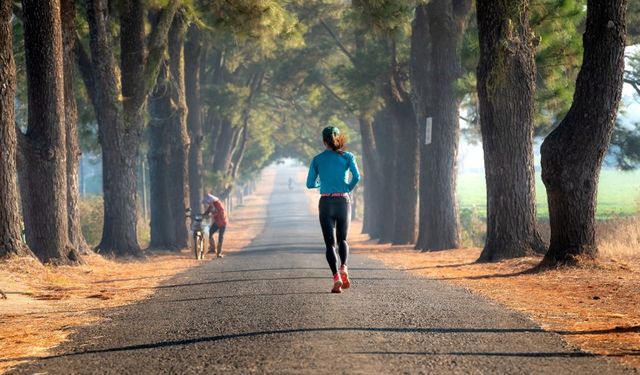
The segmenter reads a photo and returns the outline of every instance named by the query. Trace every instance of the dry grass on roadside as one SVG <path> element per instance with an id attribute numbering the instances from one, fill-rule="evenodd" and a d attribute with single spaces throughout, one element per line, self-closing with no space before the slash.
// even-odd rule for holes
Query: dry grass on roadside
<path id="1" fill-rule="evenodd" d="M 181 252 L 155 252 L 148 254 L 146 259 L 114 260 L 95 255 L 85 257 L 86 264 L 74 267 L 66 266 L 59 267 L 45 266 L 33 259 L 11 258 L 0 265 L 0 287 L 7 295 L 8 299 L 0 302 L 0 373 L 31 357 L 45 356 L 52 347 L 62 342 L 80 326 L 95 323 L 99 318 L 98 312 L 103 309 L 130 304 L 150 296 L 158 284 L 176 274 L 201 263 L 195 260 L 188 249 Z M 246 246 L 262 231 L 265 222 L 267 205 L 275 177 L 273 170 L 266 170 L 255 194 L 245 199 L 244 205 L 233 210 L 225 238 L 225 251 L 234 251 Z"/>
<path id="2" fill-rule="evenodd" d="M 569 342 L 589 352 L 616 357 L 633 366 L 640 367 L 640 271 L 640 250 L 633 251 L 635 241 L 632 235 L 640 230 L 636 223 L 628 221 L 611 228 L 611 236 L 604 240 L 602 246 L 603 253 L 598 262 L 591 267 L 553 270 L 540 273 L 522 273 L 537 265 L 541 259 L 537 257 L 530 257 L 489 264 L 475 264 L 481 249 L 474 248 L 425 253 L 418 252 L 409 247 L 400 247 L 372 243 L 363 235 L 354 235 L 351 242 L 353 251 L 367 254 L 392 266 L 459 285 L 511 308 L 525 313 L 548 330 L 557 331 Z M 360 233 L 359 223 L 354 223 L 353 233 Z"/>

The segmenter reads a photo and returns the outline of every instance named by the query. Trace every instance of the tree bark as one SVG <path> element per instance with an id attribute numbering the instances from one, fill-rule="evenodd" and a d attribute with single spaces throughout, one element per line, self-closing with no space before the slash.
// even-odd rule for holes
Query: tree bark
<path id="1" fill-rule="evenodd" d="M 170 90 L 173 110 L 170 127 L 170 157 L 169 168 L 170 174 L 169 193 L 171 208 L 172 229 L 175 233 L 175 246 L 179 249 L 186 248 L 189 244 L 189 233 L 187 227 L 185 213 L 189 199 L 188 177 L 189 170 L 188 159 L 190 144 L 187 123 L 188 112 L 185 94 L 185 75 L 184 50 L 186 27 L 185 18 L 181 15 L 174 18 L 173 23 L 168 35 L 169 65 L 172 89 Z"/>
<path id="2" fill-rule="evenodd" d="M 380 235 L 379 239 L 381 243 L 391 243 L 395 232 L 395 227 L 392 223 L 396 216 L 396 207 L 393 200 L 396 189 L 397 183 L 394 173 L 395 165 L 395 156 L 396 143 L 394 139 L 395 128 L 389 111 L 385 108 L 377 113 L 375 118 L 373 127 L 378 147 L 378 152 L 380 156 L 382 170 L 386 172 L 379 188 L 374 190 L 374 198 L 382 205 L 381 209 L 382 215 L 379 219 L 380 231 Z"/>
<path id="3" fill-rule="evenodd" d="M 424 88 L 416 93 L 426 115 L 418 120 L 422 127 L 428 117 L 432 118 L 431 143 L 427 146 L 424 141 L 425 134 L 420 135 L 422 141 L 420 204 L 420 235 L 416 248 L 422 250 L 440 250 L 460 247 L 459 213 L 456 195 L 457 167 L 457 156 L 459 140 L 459 102 L 456 91 L 456 83 L 461 73 L 461 59 L 459 49 L 466 25 L 466 21 L 472 2 L 465 0 L 434 0 L 429 5 L 419 7 L 414 27 L 430 34 L 422 39 L 426 41 L 425 45 L 416 39 L 412 40 L 420 43 L 415 47 L 427 49 L 427 54 L 416 52 L 413 63 L 422 66 L 414 68 L 414 72 L 420 72 L 422 77 L 428 77 L 428 81 L 420 84 Z M 418 24 L 428 21 L 428 26 Z"/>
<path id="4" fill-rule="evenodd" d="M 126 0 L 120 3 L 121 51 L 120 85 L 118 85 L 111 32 L 111 26 L 108 20 L 109 12 L 109 0 L 86 0 L 90 37 L 92 68 L 97 106 L 95 108 L 103 157 L 104 223 L 102 239 L 98 247 L 101 251 L 121 256 L 129 255 L 138 256 L 142 255 L 137 239 L 137 182 L 136 178 L 137 162 L 143 126 L 143 113 L 146 97 L 154 86 L 166 49 L 167 35 L 180 1 L 172 0 L 162 9 L 145 45 L 143 0 Z"/>
<path id="5" fill-rule="evenodd" d="M 189 136 L 191 145 L 189 149 L 189 183 L 190 207 L 197 211 L 201 204 L 200 202 L 204 193 L 203 188 L 203 155 L 202 151 L 203 143 L 203 135 L 202 112 L 200 97 L 200 75 L 202 58 L 202 39 L 201 32 L 196 25 L 191 25 L 187 34 L 187 40 L 185 44 L 185 65 L 189 68 L 185 70 L 185 91 L 188 110 L 188 115 L 187 119 Z"/>
<path id="6" fill-rule="evenodd" d="M 23 4 L 26 63 L 28 90 L 28 125 L 24 153 L 25 169 L 21 179 L 23 210 L 27 243 L 41 261 L 56 264 L 67 264 L 77 262 L 80 258 L 69 241 L 68 233 L 66 151 L 63 66 L 63 54 L 60 13 L 60 0 L 45 2 L 34 0 L 23 0 Z"/>
<path id="7" fill-rule="evenodd" d="M 416 249 L 428 249 L 430 214 L 427 202 L 432 199 L 428 187 L 430 183 L 426 169 L 431 160 L 428 156 L 428 148 L 425 144 L 426 130 L 426 119 L 433 111 L 432 106 L 433 98 L 429 95 L 433 94 L 434 90 L 430 90 L 432 75 L 431 37 L 428 13 L 428 6 L 420 5 L 416 7 L 415 16 L 412 26 L 411 43 L 411 58 L 410 62 L 412 91 L 412 100 L 418 123 L 420 148 L 419 200 L 418 237 L 416 243 Z"/>
<path id="8" fill-rule="evenodd" d="M 138 256 L 142 255 L 137 239 L 136 160 L 140 135 L 137 129 L 127 128 L 122 107 L 118 99 L 121 94 L 117 81 L 116 66 L 114 59 L 113 43 L 108 15 L 108 0 L 87 0 L 87 16 L 90 29 L 90 42 L 92 66 L 92 73 L 95 85 L 95 111 L 99 129 L 99 140 L 102 148 L 103 168 L 104 218 L 102 238 L 98 248 L 102 253 L 110 253 L 121 256 L 129 255 Z"/>
<path id="9" fill-rule="evenodd" d="M 15 125 L 16 70 L 13 54 L 12 16 L 12 0 L 0 0 L 0 83 L 0 134 L 0 196 L 3 197 L 0 206 L 0 259 L 13 255 L 22 256 L 33 255 L 21 239 L 21 222 L 19 206 L 19 195 L 17 185 L 17 171 L 16 167 L 17 143 L 18 130 Z"/>
<path id="10" fill-rule="evenodd" d="M 612 135 L 621 94 L 623 82 L 627 0 L 598 1 L 588 0 L 586 30 L 583 38 L 584 48 L 583 64 L 577 79 L 573 104 L 563 121 L 544 141 L 541 149 L 542 157 L 542 174 L 548 197 L 551 233 L 550 247 L 542 263 L 543 266 L 571 265 L 579 262 L 580 257 L 594 258 L 597 254 L 595 211 L 599 176 L 601 165 Z"/>
<path id="11" fill-rule="evenodd" d="M 394 220 L 395 228 L 395 233 L 392 239 L 392 244 L 415 244 L 417 224 L 418 174 L 418 166 L 419 162 L 417 124 L 412 106 L 408 100 L 392 106 L 391 110 L 394 115 L 396 134 L 395 172 L 396 186 L 394 192 L 394 204 L 396 208 L 396 215 Z"/>
<path id="12" fill-rule="evenodd" d="M 170 188 L 172 181 L 170 166 L 171 161 L 170 132 L 173 111 L 170 91 L 172 90 L 167 63 L 162 66 L 157 79 L 156 87 L 149 97 L 148 102 L 148 108 L 150 116 L 149 127 L 149 149 L 148 156 L 149 162 L 150 194 L 150 249 L 157 249 L 176 250 L 176 233 L 173 227 Z"/>
<path id="13" fill-rule="evenodd" d="M 510 1 L 502 0 L 477 0 L 477 11 L 480 45 L 480 60 L 477 73 L 487 192 L 487 239 L 479 261 L 493 261 L 544 252 L 544 246 L 536 227 L 535 187 L 533 150 L 532 146 L 535 84 L 535 65 L 531 38 L 532 32 L 529 26 L 529 0 Z"/>
<path id="14" fill-rule="evenodd" d="M 66 170 L 67 176 L 67 199 L 68 221 L 69 240 L 74 248 L 82 254 L 86 254 L 90 251 L 81 229 L 80 215 L 78 203 L 80 194 L 79 189 L 79 164 L 81 153 L 79 145 L 77 123 L 77 109 L 74 86 L 76 57 L 75 53 L 76 49 L 75 5 L 73 0 L 61 0 L 61 15 L 63 46 L 64 95 L 67 160 Z"/>
<path id="15" fill-rule="evenodd" d="M 383 202 L 379 200 L 379 187 L 383 179 L 379 152 L 373 128 L 374 124 L 373 119 L 362 115 L 359 119 L 360 132 L 362 141 L 363 163 L 364 168 L 363 175 L 368 176 L 364 181 L 364 195 L 365 199 L 364 210 L 364 223 L 363 232 L 368 234 L 372 238 L 380 238 L 381 233 L 381 218 L 383 214 Z"/>

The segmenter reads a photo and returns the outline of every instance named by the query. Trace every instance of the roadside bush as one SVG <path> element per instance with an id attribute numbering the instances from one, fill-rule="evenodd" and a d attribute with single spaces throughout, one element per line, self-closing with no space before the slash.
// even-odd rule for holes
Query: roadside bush
<path id="1" fill-rule="evenodd" d="M 79 199 L 79 206 L 82 232 L 88 244 L 91 248 L 95 248 L 99 243 L 101 239 L 103 226 L 103 200 L 102 196 L 97 195 Z M 149 222 L 139 215 L 138 220 L 138 240 L 142 248 L 148 247 L 150 239 L 150 231 Z"/>
<path id="2" fill-rule="evenodd" d="M 461 234 L 462 244 L 465 247 L 483 247 L 486 236 L 486 218 L 481 216 L 475 207 L 470 208 L 461 208 L 460 213 Z"/>
<path id="3" fill-rule="evenodd" d="M 103 200 L 101 196 L 92 196 L 79 199 L 79 206 L 82 232 L 86 240 L 90 247 L 95 248 L 98 244 L 101 238 L 103 225 Z"/>

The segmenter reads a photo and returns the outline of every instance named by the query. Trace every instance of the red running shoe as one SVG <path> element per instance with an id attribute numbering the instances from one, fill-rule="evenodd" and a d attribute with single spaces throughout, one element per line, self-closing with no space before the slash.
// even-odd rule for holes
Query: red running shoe
<path id="1" fill-rule="evenodd" d="M 346 265 L 342 265 L 340 268 L 339 273 L 341 277 L 342 283 L 342 288 L 344 289 L 348 289 L 350 286 L 350 281 L 348 275 L 347 267 Z"/>
<path id="2" fill-rule="evenodd" d="M 333 287 L 331 291 L 331 293 L 341 293 L 342 291 L 342 287 L 343 283 L 342 281 L 339 273 L 336 273 L 333 277 Z"/>

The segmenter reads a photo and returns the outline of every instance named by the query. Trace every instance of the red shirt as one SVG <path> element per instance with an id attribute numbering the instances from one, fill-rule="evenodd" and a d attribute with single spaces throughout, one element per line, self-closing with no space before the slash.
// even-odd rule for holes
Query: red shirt
<path id="1" fill-rule="evenodd" d="M 225 210 L 221 200 L 218 199 L 212 202 L 206 210 L 212 213 L 213 220 L 215 224 L 219 227 L 227 226 L 228 222 Z"/>

